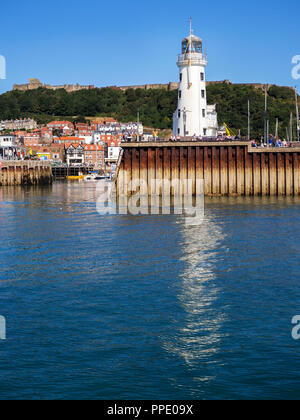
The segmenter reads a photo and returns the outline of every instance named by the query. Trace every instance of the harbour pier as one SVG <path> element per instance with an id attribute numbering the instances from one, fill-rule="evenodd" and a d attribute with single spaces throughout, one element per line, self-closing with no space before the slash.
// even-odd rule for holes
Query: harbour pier
<path id="1" fill-rule="evenodd" d="M 29 186 L 34 185 L 48 185 L 52 183 L 52 171 L 50 162 L 30 161 L 2 161 L 0 168 L 0 186 L 20 186 L 25 185 Z"/>
<path id="2" fill-rule="evenodd" d="M 192 180 L 192 186 L 193 196 L 198 194 L 196 180 L 204 179 L 204 195 L 209 196 L 298 196 L 300 189 L 300 146 L 285 148 L 253 148 L 249 142 L 193 142 L 182 141 L 180 142 L 126 143 L 122 144 L 123 150 L 116 175 L 117 196 L 132 195 L 130 181 L 134 179 L 141 179 L 143 186 L 148 185 L 147 189 L 142 190 L 140 195 L 162 195 L 162 182 L 167 181 L 172 182 L 178 180 L 183 184 L 186 179 Z M 171 195 L 174 195 L 175 188 L 171 188 Z M 152 180 L 156 180 L 157 185 L 153 184 Z M 184 188 L 180 190 L 184 193 Z"/>
<path id="3" fill-rule="evenodd" d="M 74 178 L 75 179 L 87 175 L 91 173 L 91 169 L 87 167 L 83 167 L 61 166 L 53 166 L 52 169 L 53 180 L 55 181 L 62 180 L 66 180 L 70 178 Z"/>

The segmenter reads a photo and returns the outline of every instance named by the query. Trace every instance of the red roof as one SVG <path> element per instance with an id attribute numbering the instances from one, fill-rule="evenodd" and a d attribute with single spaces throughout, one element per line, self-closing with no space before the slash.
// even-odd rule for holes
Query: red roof
<path id="1" fill-rule="evenodd" d="M 54 137 L 54 142 L 60 141 L 61 142 L 75 142 L 80 143 L 84 142 L 84 139 L 79 137 L 71 136 L 67 137 Z"/>
<path id="2" fill-rule="evenodd" d="M 81 146 L 82 148 L 82 145 L 77 143 L 66 143 L 66 147 L 67 149 L 71 146 L 75 148 L 77 148 Z"/>
<path id="3" fill-rule="evenodd" d="M 104 146 L 96 145 L 85 145 L 84 148 L 85 151 L 104 151 Z"/>
<path id="4" fill-rule="evenodd" d="M 74 126 L 73 125 L 71 122 L 67 121 L 53 121 L 47 124 L 48 125 L 70 125 Z"/>

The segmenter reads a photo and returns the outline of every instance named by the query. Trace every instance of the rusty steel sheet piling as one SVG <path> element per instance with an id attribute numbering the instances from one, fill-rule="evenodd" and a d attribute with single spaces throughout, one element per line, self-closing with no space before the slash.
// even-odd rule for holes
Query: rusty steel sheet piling
<path id="1" fill-rule="evenodd" d="M 204 195 L 209 196 L 298 196 L 300 179 L 300 147 L 286 148 L 253 148 L 249 142 L 163 142 L 140 143 L 125 143 L 121 146 L 124 152 L 120 161 L 116 179 L 118 195 L 131 195 L 129 182 L 134 179 L 141 179 L 140 195 L 161 195 L 171 190 L 171 195 L 178 195 L 178 191 L 187 192 L 186 180 L 190 180 L 192 193 L 196 195 L 200 193 L 198 179 L 204 179 Z M 12 179 L 14 172 L 13 168 L 13 174 L 8 174 L 7 178 Z M 28 171 L 32 170 L 29 166 Z"/>

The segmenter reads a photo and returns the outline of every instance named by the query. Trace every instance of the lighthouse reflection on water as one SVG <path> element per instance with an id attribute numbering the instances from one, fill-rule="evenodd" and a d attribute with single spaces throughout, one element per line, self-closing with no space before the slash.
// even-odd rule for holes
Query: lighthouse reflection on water
<path id="1" fill-rule="evenodd" d="M 202 369 L 197 374 L 196 382 L 205 382 L 214 379 L 214 370 L 218 365 L 216 354 L 221 351 L 221 339 L 224 339 L 224 332 L 222 328 L 226 320 L 226 313 L 216 312 L 216 302 L 219 296 L 220 288 L 215 281 L 216 275 L 214 268 L 214 264 L 218 258 L 218 252 L 225 237 L 221 227 L 215 224 L 212 217 L 206 214 L 203 223 L 199 226 L 188 226 L 182 225 L 183 246 L 185 251 L 181 259 L 182 263 L 185 268 L 180 275 L 181 279 L 181 286 L 177 298 L 184 314 L 184 320 L 178 321 L 179 328 L 176 335 L 164 341 L 163 346 L 166 351 L 182 359 L 187 366 L 192 368 L 203 361 Z"/>

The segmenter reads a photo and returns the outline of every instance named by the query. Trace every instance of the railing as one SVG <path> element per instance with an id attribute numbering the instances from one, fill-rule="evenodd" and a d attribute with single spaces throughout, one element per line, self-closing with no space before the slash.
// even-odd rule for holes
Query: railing
<path id="1" fill-rule="evenodd" d="M 152 138 L 146 141 L 142 141 L 138 143 L 144 144 L 151 143 L 164 143 L 168 142 L 173 143 L 179 142 L 177 143 L 188 142 L 193 142 L 197 143 L 201 142 L 205 143 L 210 142 L 219 143 L 226 142 L 226 143 L 230 142 L 234 143 L 235 142 L 242 142 L 249 143 L 249 141 L 246 137 L 242 137 L 237 139 L 234 139 L 227 137 L 222 138 L 222 139 L 214 137 L 181 137 L 176 139 L 170 138 Z M 132 143 L 130 142 L 123 142 L 126 143 Z"/>
<path id="2" fill-rule="evenodd" d="M 195 53 L 188 53 L 184 54 L 178 55 L 178 63 L 189 63 L 191 60 L 192 64 L 206 64 L 207 60 L 207 56 L 205 54 Z"/>
<path id="3" fill-rule="evenodd" d="M 158 140 L 161 142 L 170 142 L 174 143 L 179 142 L 193 142 L 197 143 L 201 142 L 206 143 L 211 142 L 216 143 L 227 143 L 231 142 L 233 143 L 238 142 L 242 142 L 249 143 L 249 140 L 244 138 L 234 139 L 226 137 L 221 139 L 222 138 L 210 137 L 184 137 L 186 138 L 174 139 L 170 139 Z"/>
<path id="4" fill-rule="evenodd" d="M 289 143 L 286 145 L 280 145 L 282 146 L 270 144 L 266 145 L 260 145 L 254 146 L 254 145 L 251 147 L 258 149 L 277 149 L 275 150 L 282 149 L 299 148 L 300 146 L 300 142 L 296 142 L 298 143 Z"/>

